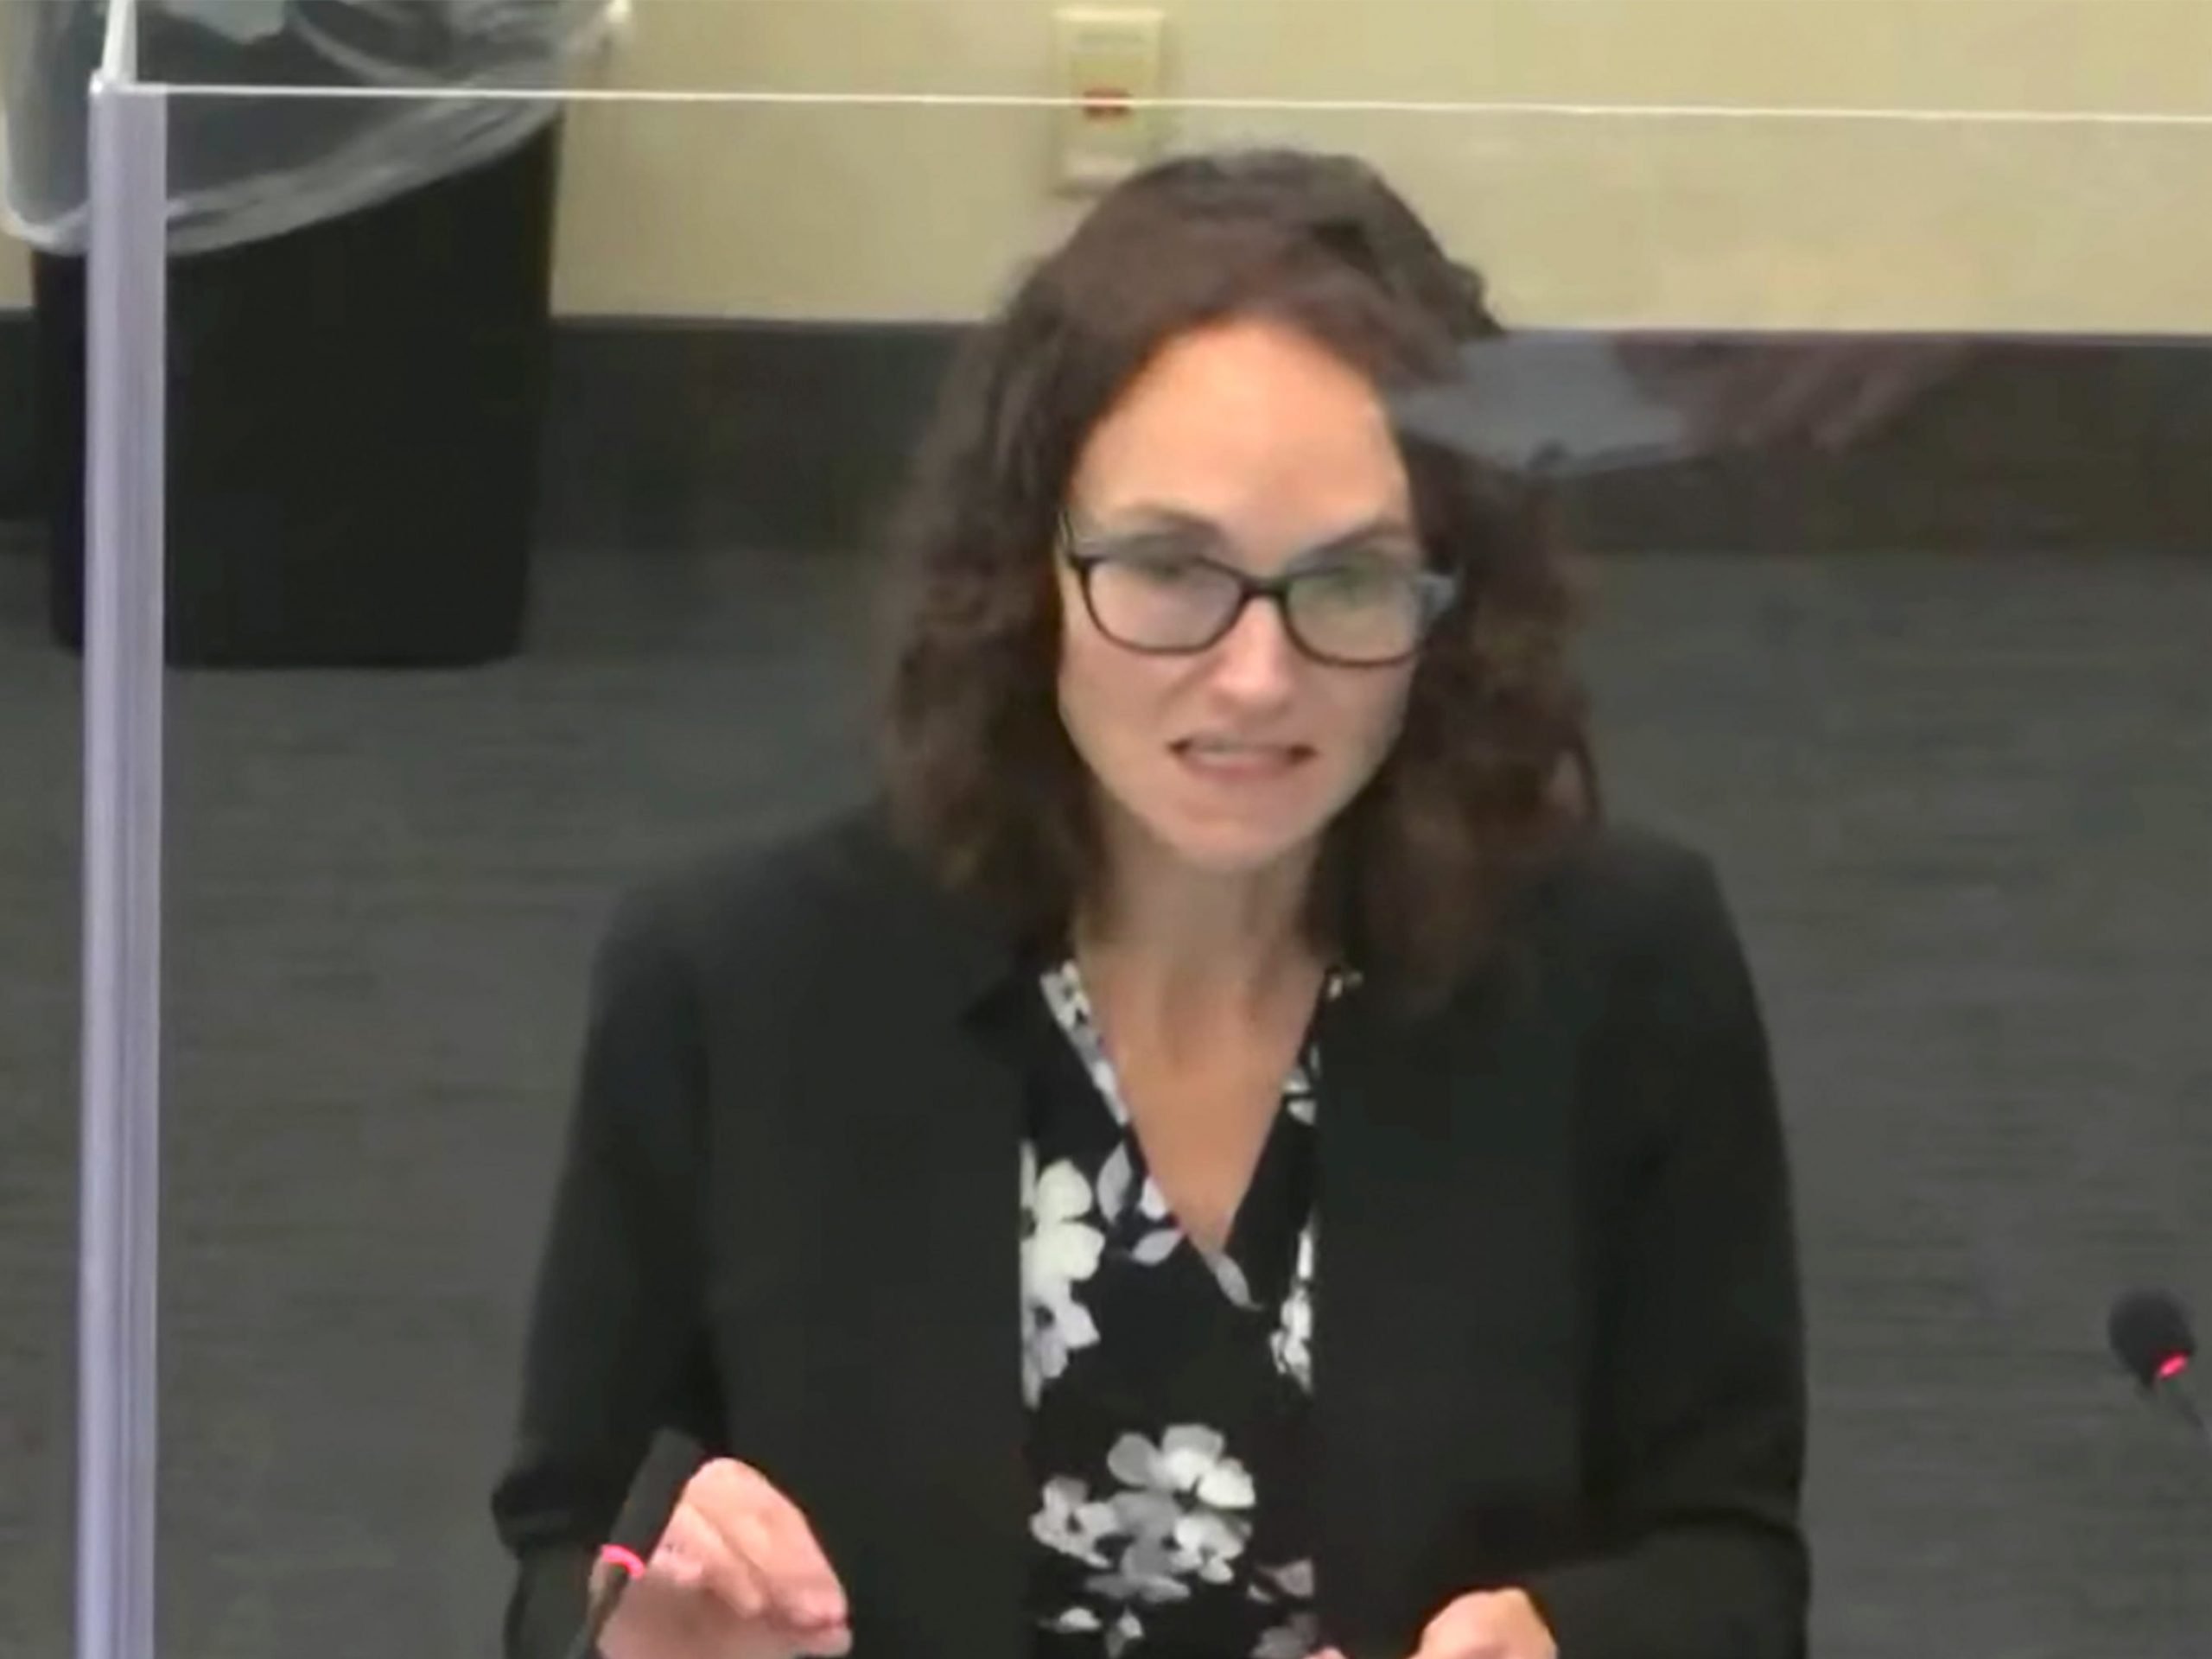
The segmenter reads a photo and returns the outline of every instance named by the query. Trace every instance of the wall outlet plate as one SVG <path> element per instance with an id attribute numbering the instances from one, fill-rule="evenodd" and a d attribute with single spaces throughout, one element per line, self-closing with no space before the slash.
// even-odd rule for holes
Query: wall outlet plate
<path id="1" fill-rule="evenodd" d="M 1166 113 L 1147 101 L 1162 98 L 1166 79 L 1166 13 L 1155 8 L 1072 6 L 1054 12 L 1056 94 L 1065 101 L 1058 114 L 1055 174 L 1058 188 L 1075 194 L 1100 193 L 1141 169 L 1160 153 L 1166 137 Z"/>

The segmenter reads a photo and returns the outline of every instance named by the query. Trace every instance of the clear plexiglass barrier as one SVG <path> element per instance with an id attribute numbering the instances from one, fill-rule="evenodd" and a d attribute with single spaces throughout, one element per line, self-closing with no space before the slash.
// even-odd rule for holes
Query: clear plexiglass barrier
<path id="1" fill-rule="evenodd" d="M 1814 1647 L 1827 1659 L 2195 1652 L 2212 1636 L 2212 1462 L 2169 1397 L 2132 1382 L 2107 1350 L 2107 1310 L 2131 1288 L 2212 1296 L 2212 29 L 2199 8 L 2136 0 L 1427 1 L 1055 10 L 974 0 L 563 0 L 560 5 L 57 1 L 8 10 L 10 220 L 25 247 L 44 471 L 25 556 L 0 556 L 0 685 L 26 738 L 0 810 L 0 1120 L 23 1158 L 29 1224 L 0 1230 L 27 1340 L 0 1356 L 0 1419 L 31 1423 L 0 1486 L 10 1652 L 85 1659 L 547 1656 L 558 1594 L 505 1631 L 520 1536 L 562 1536 L 563 1483 L 628 1433 L 611 1378 L 658 1363 L 647 1313 L 604 1313 L 589 1355 L 542 1387 L 609 1389 L 605 1441 L 516 1444 L 556 1198 L 599 1161 L 645 1183 L 668 1123 L 608 1090 L 685 1066 L 692 1105 L 744 1099 L 721 1133 L 822 1182 L 817 1240 L 784 1256 L 742 1249 L 743 1160 L 684 1141 L 713 1209 L 665 1260 L 733 1444 L 769 1461 L 845 1554 L 861 1651 L 929 1659 L 947 1638 L 890 1625 L 918 1580 L 860 1479 L 792 1425 L 851 1398 L 887 1490 L 933 1492 L 948 1538 L 998 1489 L 888 1424 L 975 1433 L 943 1355 L 870 1345 L 963 1311 L 956 1200 L 844 1166 L 773 1102 L 851 1111 L 838 1082 L 917 1017 L 855 986 L 772 1039 L 702 977 L 699 1024 L 634 1029 L 617 994 L 642 958 L 604 948 L 626 897 L 658 872 L 749 854 L 869 796 L 887 747 L 918 765 L 915 631 L 1043 603 L 1065 633 L 976 657 L 1035 705 L 971 711 L 936 775 L 1018 791 L 1040 719 L 1134 823 L 1204 798 L 1261 843 L 1312 804 L 1303 784 L 1157 779 L 1180 720 L 1287 731 L 1313 778 L 1357 744 L 1398 668 L 1388 598 L 1283 589 L 1274 623 L 1197 645 L 1223 563 L 1267 561 L 1377 500 L 1433 548 L 1464 501 L 1516 503 L 1436 619 L 1487 652 L 1470 749 L 1537 741 L 1510 725 L 1554 657 L 1587 696 L 1572 809 L 1694 848 L 1716 870 L 1755 984 L 1785 1133 L 1804 1302 L 1805 1485 Z M 1441 1243 L 1374 1307 L 1439 1287 L 1436 1343 L 1363 1380 L 1427 1425 L 1406 1561 L 1319 1548 L 1320 1614 L 1253 1574 L 1305 1465 L 1273 1440 L 1243 1458 L 1238 1424 L 1086 1462 L 1043 1413 L 1007 1538 L 1062 1559 L 1065 1605 L 1033 1589 L 1039 1659 L 1205 1649 L 1304 1659 L 1348 1615 L 1541 1576 L 1548 1528 L 1682 1526 L 1616 1507 L 1679 1454 L 1685 1504 L 1734 1499 L 1698 1487 L 1700 1428 L 1758 1409 L 1757 1344 L 1671 1419 L 1634 1317 L 1576 1305 L 1529 1338 L 1511 1286 L 1570 1284 L 1478 1216 L 1405 1236 Z M 1203 1255 L 1167 1201 L 1075 1166 L 1004 1217 L 1045 1395 L 1114 1346 L 1128 1276 Z M 1711 1296 L 1679 1284 L 1683 1344 L 1759 1321 L 1726 1273 L 1740 1193 L 1652 1237 L 1705 1238 Z M 1286 1107 L 1223 1257 L 1265 1290 L 1300 1118 Z M 1093 1080 L 1128 1060 L 1131 1157 L 1148 1141 L 1135 1039 L 1106 1001 Z M 901 561 L 973 558 L 923 623 L 898 604 Z M 1614 1096 L 1469 1091 L 1455 1123 Z M 807 950 L 745 982 L 763 999 L 814 995 Z M 1282 1331 L 1267 1408 L 1304 1422 Z M 1124 1248 L 1110 1217 L 1146 1205 L 1164 1231 Z M 1625 1207 L 1585 1217 L 1602 1246 L 1630 1236 Z"/>

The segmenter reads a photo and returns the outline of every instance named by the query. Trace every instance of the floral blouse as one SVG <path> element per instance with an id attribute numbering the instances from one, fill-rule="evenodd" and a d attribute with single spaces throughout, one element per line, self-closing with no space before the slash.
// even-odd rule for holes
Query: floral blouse
<path id="1" fill-rule="evenodd" d="M 1036 1489 L 1028 1603 L 1036 1659 L 1306 1659 L 1318 1647 L 1308 1503 L 1309 1337 L 1314 1247 L 1313 1146 L 1319 1060 L 1310 1033 L 1223 1253 L 1211 1254 L 1182 1232 L 1149 1172 L 1075 965 L 1065 961 L 1042 975 L 1043 1002 L 1054 1027 L 1035 1072 L 1023 1161 L 1024 1390 L 1031 1408 L 1029 1459 Z M 1332 975 L 1325 1001 L 1351 982 Z"/>

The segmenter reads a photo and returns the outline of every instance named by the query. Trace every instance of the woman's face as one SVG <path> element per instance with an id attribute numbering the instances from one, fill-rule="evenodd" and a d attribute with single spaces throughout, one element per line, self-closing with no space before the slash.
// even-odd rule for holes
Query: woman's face
<path id="1" fill-rule="evenodd" d="M 1399 732 L 1413 670 L 1409 658 L 1377 667 L 1318 661 L 1300 647 L 1277 605 L 1254 599 L 1217 639 L 1189 650 L 1235 602 L 1235 584 L 1202 559 L 1259 577 L 1308 570 L 1294 607 L 1300 632 L 1332 654 L 1365 659 L 1392 654 L 1390 607 L 1423 564 L 1405 474 L 1379 397 L 1366 378 L 1303 336 L 1278 324 L 1236 321 L 1183 336 L 1159 354 L 1092 432 L 1078 458 L 1069 502 L 1075 550 L 1104 556 L 1089 590 L 1066 557 L 1057 559 L 1063 621 L 1058 693 L 1062 719 L 1115 823 L 1188 866 L 1220 874 L 1254 874 L 1309 855 L 1326 825 L 1373 776 Z"/>

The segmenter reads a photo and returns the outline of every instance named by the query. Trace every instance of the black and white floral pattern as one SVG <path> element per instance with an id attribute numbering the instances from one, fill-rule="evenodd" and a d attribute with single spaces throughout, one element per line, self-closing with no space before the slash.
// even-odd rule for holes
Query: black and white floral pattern
<path id="1" fill-rule="evenodd" d="M 1076 1287 L 1096 1273 L 1105 1245 L 1105 1235 L 1096 1224 L 1101 1216 L 1093 1186 L 1072 1161 L 1064 1160 L 1039 1173 L 1033 1145 L 1026 1144 L 1023 1150 L 1024 1212 L 1022 1260 L 1026 1338 L 1023 1352 L 1025 1396 L 1033 1408 L 1045 1384 L 1064 1374 L 1072 1352 L 1096 1343 L 1100 1336 L 1094 1320 L 1076 1294 Z"/>
<path id="2" fill-rule="evenodd" d="M 1150 1173 L 1076 965 L 1065 961 L 1041 976 L 1042 1005 L 1058 1037 L 1039 1080 L 1022 1164 L 1025 1396 L 1032 1409 L 1031 1458 L 1038 1482 L 1031 1609 L 1040 1659 L 1141 1659 L 1151 1651 L 1306 1659 L 1319 1645 L 1306 1500 L 1313 1275 L 1317 1244 L 1313 1214 L 1313 1134 L 1318 1116 L 1319 1056 L 1311 1039 L 1284 1085 L 1281 1107 L 1225 1249 L 1210 1251 L 1184 1232 Z M 1325 986 L 1325 1001 L 1351 988 L 1351 976 L 1338 973 Z"/>

